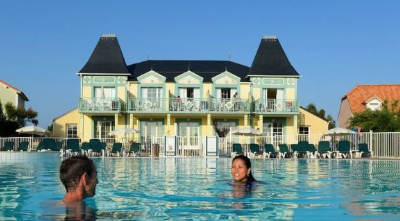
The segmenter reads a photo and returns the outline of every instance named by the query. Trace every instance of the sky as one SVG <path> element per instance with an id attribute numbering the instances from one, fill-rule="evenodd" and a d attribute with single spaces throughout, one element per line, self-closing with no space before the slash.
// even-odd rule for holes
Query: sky
<path id="1" fill-rule="evenodd" d="M 158 1 L 146 0 L 142 1 L 126 0 L 111 1 L 95 0 L 80 1 L 76 0 L 63 1 L 43 0 L 39 1 L 23 0 L 17 1 L 0 0 L 0 79 L 23 91 L 29 99 L 25 106 L 38 112 L 39 127 L 51 126 L 53 119 L 76 107 L 80 94 L 78 73 L 88 60 L 102 34 L 116 34 L 127 65 L 150 59 L 187 60 L 230 60 L 246 66 L 251 65 L 263 35 L 276 35 L 292 65 L 301 76 L 298 85 L 298 98 L 303 108 L 312 102 L 319 109 L 323 109 L 336 120 L 339 110 L 341 98 L 358 84 L 400 84 L 400 1 L 394 0 L 342 0 L 332 1 L 310 0 L 295 1 L 283 0 L 254 0 L 250 1 L 214 0 L 190 1 L 184 0 Z"/>

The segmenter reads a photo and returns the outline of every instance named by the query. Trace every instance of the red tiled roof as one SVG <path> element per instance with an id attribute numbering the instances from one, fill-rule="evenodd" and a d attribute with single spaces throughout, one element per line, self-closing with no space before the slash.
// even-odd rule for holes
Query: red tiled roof
<path id="1" fill-rule="evenodd" d="M 22 91 L 15 87 L 0 79 L 0 83 L 2 83 L 8 87 L 13 89 L 14 90 L 19 94 L 27 101 L 29 101 L 29 99 L 27 97 Z"/>
<path id="2" fill-rule="evenodd" d="M 358 85 L 354 88 L 341 99 L 343 100 L 347 98 L 349 102 L 350 108 L 352 113 L 361 112 L 365 110 L 365 104 L 372 99 L 376 98 L 382 101 L 387 100 L 391 104 L 395 100 L 400 100 L 400 84 L 383 84 L 379 85 Z"/>

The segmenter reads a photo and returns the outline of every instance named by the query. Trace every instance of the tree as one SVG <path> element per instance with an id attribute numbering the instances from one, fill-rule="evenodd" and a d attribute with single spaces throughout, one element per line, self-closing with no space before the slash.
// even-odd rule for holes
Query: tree
<path id="1" fill-rule="evenodd" d="M 357 126 L 361 128 L 361 131 L 369 131 L 371 130 L 377 132 L 400 132 L 400 110 L 398 107 L 399 104 L 398 101 L 395 101 L 389 106 L 387 99 L 383 103 L 381 110 L 375 110 L 365 109 L 365 111 L 359 113 L 355 113 L 349 120 L 351 128 Z"/>
<path id="2" fill-rule="evenodd" d="M 35 125 L 39 124 L 38 123 L 38 121 L 36 118 L 38 113 L 31 108 L 27 110 L 24 109 L 26 108 L 20 107 L 16 108 L 12 103 L 8 102 L 5 106 L 7 120 L 14 122 L 16 122 L 19 127 L 21 127 L 25 126 L 26 122 L 30 122 Z"/>
<path id="3" fill-rule="evenodd" d="M 318 110 L 315 104 L 311 103 L 307 105 L 306 110 L 315 115 L 323 119 L 324 119 L 329 122 L 328 125 L 328 129 L 330 129 L 336 127 L 336 122 L 331 115 L 327 115 L 325 118 L 326 111 L 323 109 Z"/>
<path id="4" fill-rule="evenodd" d="M 6 118 L 6 116 L 3 111 L 3 106 L 0 100 L 0 137 L 7 137 L 12 136 L 16 134 L 15 130 L 18 129 L 18 124 L 15 122 L 11 121 Z"/>
<path id="5" fill-rule="evenodd" d="M 51 132 L 53 132 L 53 124 L 51 124 L 51 125 L 47 127 L 47 130 Z"/>
<path id="6" fill-rule="evenodd" d="M 37 118 L 36 120 L 37 114 L 38 113 L 31 108 L 27 110 L 21 107 L 17 108 L 11 103 L 9 102 L 5 104 L 4 108 L 5 112 L 3 111 L 3 107 L 0 101 L 0 136 L 5 137 L 13 136 L 17 135 L 16 130 L 21 127 L 25 126 L 26 122 L 30 122 L 35 125 L 39 124 Z"/>
<path id="7" fill-rule="evenodd" d="M 326 118 L 326 119 L 328 122 L 328 129 L 331 129 L 336 127 L 336 122 L 331 115 L 328 115 Z"/>
<path id="8" fill-rule="evenodd" d="M 318 112 L 316 107 L 315 104 L 311 103 L 307 105 L 306 109 L 311 113 L 315 115 L 318 115 Z"/>
<path id="9" fill-rule="evenodd" d="M 217 120 L 213 120 L 213 125 L 214 129 L 218 136 L 219 137 L 226 137 L 226 136 L 229 132 L 229 128 L 226 127 L 220 128 L 220 125 L 218 121 Z"/>
<path id="10" fill-rule="evenodd" d="M 3 107 L 1 101 L 0 102 L 0 136 L 5 136 L 2 134 L 4 134 L 6 127 L 5 128 L 6 120 L 5 116 L 3 112 Z"/>

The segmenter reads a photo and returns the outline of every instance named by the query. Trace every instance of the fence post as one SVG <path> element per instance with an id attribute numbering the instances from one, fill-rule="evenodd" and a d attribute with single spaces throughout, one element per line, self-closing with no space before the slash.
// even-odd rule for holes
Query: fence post
<path id="1" fill-rule="evenodd" d="M 369 138 L 370 148 L 373 154 L 374 154 L 373 145 L 373 141 L 372 137 L 373 135 L 373 131 L 371 130 L 369 131 L 370 135 Z"/>

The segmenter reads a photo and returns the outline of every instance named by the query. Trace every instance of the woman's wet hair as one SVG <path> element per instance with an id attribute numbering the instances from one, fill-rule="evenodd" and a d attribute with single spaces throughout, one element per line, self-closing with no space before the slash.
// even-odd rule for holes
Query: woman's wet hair
<path id="1" fill-rule="evenodd" d="M 250 159 L 246 156 L 242 155 L 238 155 L 233 158 L 232 163 L 237 159 L 240 159 L 244 161 L 247 168 L 251 168 L 251 163 Z M 252 173 L 251 169 L 250 172 L 248 176 L 247 177 L 247 182 L 251 182 L 256 181 L 252 174 Z"/>

